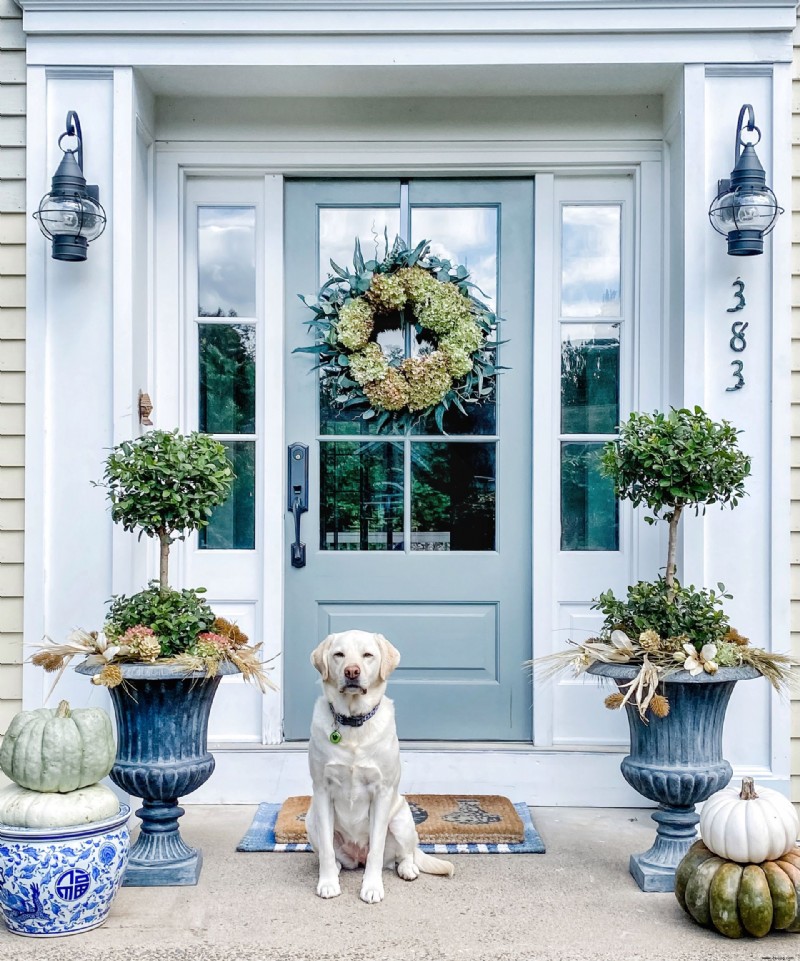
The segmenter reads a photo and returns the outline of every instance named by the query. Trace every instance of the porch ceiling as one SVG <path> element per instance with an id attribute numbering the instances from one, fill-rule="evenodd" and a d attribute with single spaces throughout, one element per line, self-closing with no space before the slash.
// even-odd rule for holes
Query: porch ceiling
<path id="1" fill-rule="evenodd" d="M 140 68 L 140 74 L 155 95 L 161 97 L 324 97 L 328 98 L 389 97 L 517 97 L 521 96 L 586 95 L 588 91 L 594 96 L 663 93 L 674 82 L 678 68 L 670 64 L 491 65 L 477 66 L 466 66 L 355 66 L 335 65 L 295 66 L 148 66 Z"/>

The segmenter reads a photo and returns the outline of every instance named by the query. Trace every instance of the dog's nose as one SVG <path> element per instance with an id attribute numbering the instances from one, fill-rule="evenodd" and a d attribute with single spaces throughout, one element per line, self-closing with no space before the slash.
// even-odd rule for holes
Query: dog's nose
<path id="1" fill-rule="evenodd" d="M 344 672 L 345 677 L 350 680 L 354 680 L 360 677 L 360 668 L 356 665 L 349 665 L 345 667 Z"/>

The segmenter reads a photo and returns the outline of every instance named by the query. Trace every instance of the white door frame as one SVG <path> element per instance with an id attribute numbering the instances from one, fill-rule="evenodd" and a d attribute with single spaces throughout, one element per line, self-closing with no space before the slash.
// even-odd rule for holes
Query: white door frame
<path id="1" fill-rule="evenodd" d="M 156 153 L 156 233 L 161 247 L 170 257 L 156 256 L 155 306 L 163 316 L 180 316 L 175 276 L 179 275 L 182 246 L 180 199 L 187 176 L 263 176 L 267 231 L 264 270 L 268 289 L 283 291 L 282 193 L 284 176 L 371 176 L 431 174 L 461 176 L 535 176 L 537 184 L 535 207 L 536 242 L 535 315 L 552 318 L 552 250 L 554 180 L 561 175 L 633 175 L 638 225 L 645 216 L 655 228 L 637 234 L 637 277 L 644 269 L 660 304 L 663 281 L 661 254 L 663 233 L 662 182 L 663 145 L 659 141 L 607 143 L 425 143 L 385 144 L 321 143 L 254 145 L 230 144 L 159 144 Z M 542 803 L 587 803 L 582 787 L 590 770 L 598 788 L 593 804 L 637 803 L 637 796 L 618 778 L 620 739 L 610 745 L 552 745 L 552 699 L 547 685 L 538 685 L 534 701 L 536 746 L 429 744 L 403 750 L 407 790 L 440 786 L 440 763 L 446 763 L 453 789 L 474 789 L 476 750 L 480 750 L 487 788 L 505 784 L 509 793 Z M 271 652 L 280 647 L 283 624 L 285 438 L 283 428 L 283 320 L 281 304 L 275 303 L 270 319 L 270 349 L 260 355 L 266 382 L 262 395 L 266 410 L 281 413 L 271 419 L 265 437 L 263 475 L 282 479 L 266 491 L 262 514 L 266 542 L 281 546 L 264 554 L 261 632 Z M 191 798 L 196 803 L 277 797 L 308 788 L 303 745 L 280 745 L 280 697 L 265 697 L 264 745 L 213 744 L 221 774 Z M 550 424 L 557 421 L 556 375 L 553 361 L 557 351 L 553 324 L 539 323 L 534 330 L 535 379 L 554 403 Z M 548 574 L 534 579 L 535 655 L 550 652 L 556 611 Z M 534 544 L 550 545 L 559 542 L 552 515 L 554 471 L 548 468 L 536 476 L 540 484 L 534 512 Z M 159 391 L 156 407 L 166 427 L 185 415 L 177 396 L 163 397 L 164 371 L 153 371 Z M 255 750 L 263 755 L 264 764 L 248 765 L 253 777 L 243 797 L 241 788 L 232 788 L 244 753 Z M 535 440 L 533 456 L 552 466 L 552 438 Z M 660 353 L 656 380 L 663 397 L 667 378 L 668 356 Z M 181 356 L 179 344 L 169 351 L 155 350 L 158 358 Z M 280 666 L 274 675 L 280 684 Z"/>

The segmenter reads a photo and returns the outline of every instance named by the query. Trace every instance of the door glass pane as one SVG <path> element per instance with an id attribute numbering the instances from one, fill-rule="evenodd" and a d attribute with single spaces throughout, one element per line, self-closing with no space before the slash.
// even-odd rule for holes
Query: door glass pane
<path id="1" fill-rule="evenodd" d="M 610 317 L 621 317 L 620 293 L 621 281 L 621 208 L 619 204 L 603 205 L 589 205 L 567 204 L 562 206 L 561 312 L 563 317 L 583 317 L 587 318 Z"/>
<path id="2" fill-rule="evenodd" d="M 492 435 L 496 433 L 496 405 L 493 401 L 480 404 L 464 404 L 466 415 L 461 413 L 457 408 L 451 406 L 443 418 L 443 433 L 450 435 Z M 412 430 L 413 434 L 439 435 L 441 433 L 436 426 L 433 416 L 427 418 L 425 422 L 414 426 Z"/>
<path id="3" fill-rule="evenodd" d="M 320 207 L 318 211 L 319 223 L 319 276 L 321 285 L 332 275 L 331 260 L 341 267 L 352 271 L 355 241 L 358 237 L 365 262 L 371 259 L 381 260 L 385 257 L 387 237 L 390 250 L 400 228 L 399 207 Z M 322 370 L 320 376 L 320 434 L 377 434 L 374 423 L 362 419 L 362 411 L 343 410 L 333 403 L 334 396 Z M 388 356 L 403 355 L 403 332 L 399 329 L 399 317 L 379 320 L 376 326 L 378 342 Z"/>
<path id="4" fill-rule="evenodd" d="M 255 441 L 224 442 L 236 476 L 232 493 L 228 500 L 213 511 L 208 526 L 199 532 L 199 549 L 228 550 L 255 550 Z"/>
<path id="5" fill-rule="evenodd" d="M 255 388 L 256 384 L 255 353 L 256 337 L 254 325 L 199 324 L 199 429 L 204 432 L 226 434 L 255 433 Z"/>
<path id="6" fill-rule="evenodd" d="M 433 207 L 411 206 L 412 245 L 424 239 L 431 240 L 431 253 L 456 265 L 461 264 L 470 271 L 470 280 L 480 288 L 472 293 L 494 310 L 496 306 L 497 283 L 498 227 L 498 208 L 494 206 L 443 206 Z M 457 435 L 472 434 L 494 434 L 496 430 L 496 401 L 492 399 L 479 405 L 466 405 L 466 416 L 455 408 L 451 408 L 444 417 L 444 433 Z M 413 356 L 424 355 L 434 346 L 429 338 L 415 336 L 411 339 L 411 352 Z M 413 433 L 439 434 L 432 417 L 415 428 Z"/>
<path id="7" fill-rule="evenodd" d="M 490 551 L 495 549 L 495 473 L 496 445 L 492 443 L 468 443 L 421 442 L 411 444 L 412 475 L 411 498 L 411 549 L 437 551 Z"/>
<path id="8" fill-rule="evenodd" d="M 320 207 L 318 211 L 319 221 L 319 278 L 321 284 L 333 273 L 330 263 L 331 259 L 342 268 L 353 269 L 353 257 L 356 237 L 360 242 L 365 262 L 371 259 L 384 260 L 386 237 L 390 250 L 400 228 L 400 216 L 399 207 Z"/>
<path id="9" fill-rule="evenodd" d="M 217 317 L 254 317 L 256 313 L 255 297 L 256 285 L 255 260 L 256 251 L 255 234 L 255 207 L 199 206 L 198 211 L 198 316 Z"/>
<path id="10" fill-rule="evenodd" d="M 619 419 L 619 362 L 620 354 L 619 325 L 562 324 L 561 349 L 561 433 L 586 434 L 608 434 L 615 432 Z"/>
<path id="11" fill-rule="evenodd" d="M 431 253 L 439 258 L 448 260 L 454 265 L 460 264 L 466 267 L 470 273 L 470 280 L 481 289 L 474 294 L 494 310 L 497 295 L 498 210 L 496 206 L 441 206 L 433 207 L 411 206 L 411 225 L 412 247 L 424 239 L 431 240 Z"/>
<path id="12" fill-rule="evenodd" d="M 604 445 L 599 443 L 561 443 L 561 549 L 565 551 L 589 550 L 600 551 L 614 551 L 619 549 L 619 533 L 618 504 L 615 498 L 612 481 L 600 473 L 599 465 L 600 453 Z"/>
<path id="13" fill-rule="evenodd" d="M 370 443 L 356 442 L 321 442 L 320 447 L 320 550 L 403 550 L 404 491 L 403 476 L 403 444 L 375 441 Z"/>

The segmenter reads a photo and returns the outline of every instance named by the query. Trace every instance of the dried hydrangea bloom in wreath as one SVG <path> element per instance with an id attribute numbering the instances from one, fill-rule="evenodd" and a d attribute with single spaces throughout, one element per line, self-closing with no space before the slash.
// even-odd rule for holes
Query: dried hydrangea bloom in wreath
<path id="1" fill-rule="evenodd" d="M 482 292 L 470 281 L 467 268 L 430 255 L 429 241 L 423 241 L 411 250 L 398 237 L 390 251 L 386 235 L 384 260 L 364 260 L 359 241 L 355 242 L 353 272 L 330 261 L 333 274 L 322 286 L 313 302 L 299 294 L 300 298 L 316 315 L 308 323 L 319 342 L 295 351 L 316 354 L 322 374 L 321 388 L 331 406 L 360 413 L 363 420 L 375 419 L 376 429 L 387 427 L 401 432 L 431 416 L 442 431 L 445 413 L 454 408 L 466 416 L 469 406 L 490 401 L 495 389 L 497 343 L 494 338 L 498 317 L 476 294 Z M 420 349 L 418 356 L 387 358 L 376 339 L 377 329 L 399 329 L 407 322 L 412 323 Z"/>

